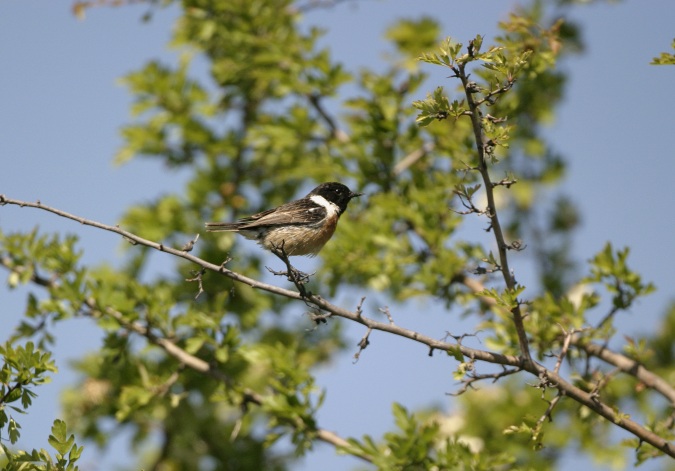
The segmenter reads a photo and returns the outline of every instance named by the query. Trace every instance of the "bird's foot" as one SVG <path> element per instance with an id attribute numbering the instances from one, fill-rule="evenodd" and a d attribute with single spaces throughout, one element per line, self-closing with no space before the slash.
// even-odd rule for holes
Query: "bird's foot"
<path id="1" fill-rule="evenodd" d="M 276 247 L 271 251 L 274 254 L 284 262 L 286 266 L 286 271 L 278 271 L 274 270 L 269 267 L 266 267 L 269 272 L 277 276 L 284 276 L 296 286 L 301 296 L 305 298 L 311 296 L 311 292 L 307 291 L 304 285 L 308 284 L 311 276 L 315 273 L 309 274 L 304 272 L 292 266 L 282 244 L 280 247 Z"/>
<path id="2" fill-rule="evenodd" d="M 279 276 L 284 276 L 290 281 L 294 283 L 299 289 L 309 282 L 310 278 L 313 274 L 309 274 L 299 270 L 292 266 L 288 266 L 287 270 L 281 271 L 276 271 L 269 267 L 266 267 L 268 271 L 274 275 Z"/>

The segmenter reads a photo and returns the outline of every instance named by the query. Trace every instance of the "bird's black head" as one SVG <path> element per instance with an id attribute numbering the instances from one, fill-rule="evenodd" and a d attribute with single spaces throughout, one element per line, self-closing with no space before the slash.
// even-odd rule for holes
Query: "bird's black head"
<path id="1" fill-rule="evenodd" d="M 307 195 L 309 197 L 316 195 L 321 196 L 331 203 L 333 203 L 340 208 L 340 213 L 344 212 L 352 198 L 363 195 L 363 193 L 357 193 L 353 192 L 346 186 L 338 182 L 327 182 L 318 186 Z"/>

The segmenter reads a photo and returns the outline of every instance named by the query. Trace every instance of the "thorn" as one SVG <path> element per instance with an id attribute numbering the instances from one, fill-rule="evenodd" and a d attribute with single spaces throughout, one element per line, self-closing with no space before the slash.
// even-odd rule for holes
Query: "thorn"
<path id="1" fill-rule="evenodd" d="M 189 252 L 193 250 L 194 246 L 198 240 L 199 238 L 199 234 L 196 234 L 196 236 L 185 244 L 184 243 L 183 247 L 180 249 L 185 252 Z"/>

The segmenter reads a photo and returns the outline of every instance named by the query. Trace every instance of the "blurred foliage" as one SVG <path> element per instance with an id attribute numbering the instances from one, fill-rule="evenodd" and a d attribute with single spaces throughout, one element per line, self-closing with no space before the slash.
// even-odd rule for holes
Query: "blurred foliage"
<path id="1" fill-rule="evenodd" d="M 653 58 L 651 65 L 675 65 L 675 54 L 671 53 L 663 52 L 657 57 Z M 675 38 L 671 44 L 671 48 L 675 50 Z"/>
<path id="2" fill-rule="evenodd" d="M 542 362 L 563 347 L 563 330 L 583 329 L 584 342 L 608 342 L 614 334 L 612 319 L 654 289 L 627 265 L 628 250 L 615 251 L 609 243 L 590 263 L 588 274 L 582 278 L 569 252 L 572 233 L 581 220 L 573 201 L 554 189 L 566 172 L 564 160 L 544 139 L 540 129 L 552 120 L 568 79 L 556 66 L 563 56 L 583 50 L 579 30 L 540 2 L 516 10 L 500 24 L 496 39 L 473 38 L 474 55 L 455 39 L 442 39 L 441 26 L 431 17 L 401 19 L 384 33 L 393 46 L 387 66 L 354 70 L 334 60 L 328 47 L 319 46 L 323 31 L 311 26 L 311 7 L 299 8 L 289 0 L 184 0 L 176 3 L 181 9 L 171 45 L 179 52 L 176 65 L 152 61 L 123 79 L 134 98 L 134 120 L 122 129 L 124 143 L 115 160 L 120 164 L 144 157 L 190 173 L 185 187 L 129 209 L 119 223 L 129 232 L 178 247 L 203 229 L 204 220 L 230 220 L 299 197 L 317 182 L 339 180 L 367 194 L 342 217 L 338 233 L 323 251 L 312 289 L 326 295 L 371 291 L 392 302 L 421 296 L 477 316 L 486 348 L 505 354 L 519 352 L 513 321 L 484 300 L 508 307 L 520 302 L 522 288 L 504 290 L 488 269 L 497 265 L 486 238 L 481 242 L 462 240 L 457 232 L 466 220 L 458 197 L 480 198 L 473 129 L 457 82 L 429 83 L 428 73 L 461 62 L 469 65 L 483 114 L 483 127 L 492 148 L 491 174 L 514 182 L 494 188 L 510 240 L 523 238 L 538 273 L 538 285 L 530 287 L 526 326 L 535 356 Z M 327 391 L 318 391 L 312 374 L 345 347 L 340 321 L 332 321 L 304 336 L 309 319 L 285 316 L 291 302 L 208 273 L 204 275 L 204 293 L 195 301 L 196 285 L 185 282 L 194 267 L 181 260 L 174 271 L 150 272 L 150 250 L 128 245 L 123 267 L 82 267 L 76 239 L 32 232 L 0 235 L 0 257 L 10 289 L 31 283 L 24 319 L 1 350 L 4 360 L 0 393 L 0 431 L 6 469 L 23 469 L 19 463 L 30 462 L 38 469 L 73 469 L 82 451 L 58 419 L 48 440 L 56 451 L 13 452 L 5 442 L 15 443 L 21 429 L 14 413 L 25 413 L 38 387 L 56 370 L 49 355 L 55 322 L 75 317 L 93 318 L 103 333 L 102 347 L 73 363 L 82 380 L 63 395 L 64 417 L 80 438 L 105 448 L 111 441 L 110 422 L 130 432 L 139 467 L 158 469 L 291 469 L 294 457 L 309 452 L 317 439 L 316 414 Z M 637 448 L 636 442 L 614 443 L 610 424 L 567 398 L 555 408 L 555 422 L 539 420 L 553 392 L 536 390 L 515 377 L 478 391 L 469 391 L 456 402 L 457 413 L 446 415 L 437 410 L 410 412 L 403 405 L 393 404 L 396 430 L 379 437 L 351 438 L 339 451 L 367 458 L 379 469 L 555 469 L 564 450 L 576 446 L 609 466 L 623 465 L 622 445 Z M 652 428 L 669 437 L 669 406 L 630 376 L 614 376 L 610 368 L 586 356 L 582 348 L 571 347 L 564 366 L 578 386 L 590 391 L 602 384 L 602 399 L 620 408 L 631 407 L 653 420 Z M 253 277 L 262 277 L 266 256 L 229 234 L 200 238 L 194 253 L 217 264 L 232 256 L 226 267 Z M 626 338 L 624 354 L 652 368 L 673 384 L 674 308 L 655 338 Z M 211 374 L 203 374 L 169 355 L 161 340 L 206 363 Z M 469 267 L 481 267 L 475 275 L 489 287 L 478 295 L 461 283 Z M 489 365 L 478 365 L 453 353 L 460 362 L 455 375 L 460 380 Z M 283 438 L 295 446 L 292 456 L 269 446 Z M 651 447 L 640 446 L 638 461 L 658 455 Z M 196 63 L 207 65 L 207 77 L 194 73 Z M 77 3 L 78 15 L 92 5 Z"/>

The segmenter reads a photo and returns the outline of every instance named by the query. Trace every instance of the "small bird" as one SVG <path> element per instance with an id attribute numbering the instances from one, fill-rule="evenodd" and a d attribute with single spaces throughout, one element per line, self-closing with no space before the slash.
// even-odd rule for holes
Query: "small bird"
<path id="1" fill-rule="evenodd" d="M 327 182 L 319 185 L 303 198 L 282 205 L 278 207 L 249 216 L 232 223 L 206 222 L 206 230 L 212 232 L 228 231 L 237 232 L 248 239 L 256 240 L 258 244 L 276 254 L 281 249 L 287 256 L 315 256 L 331 238 L 336 229 L 339 217 L 344 213 L 351 199 L 364 194 L 352 192 L 347 186 L 337 182 Z"/>

